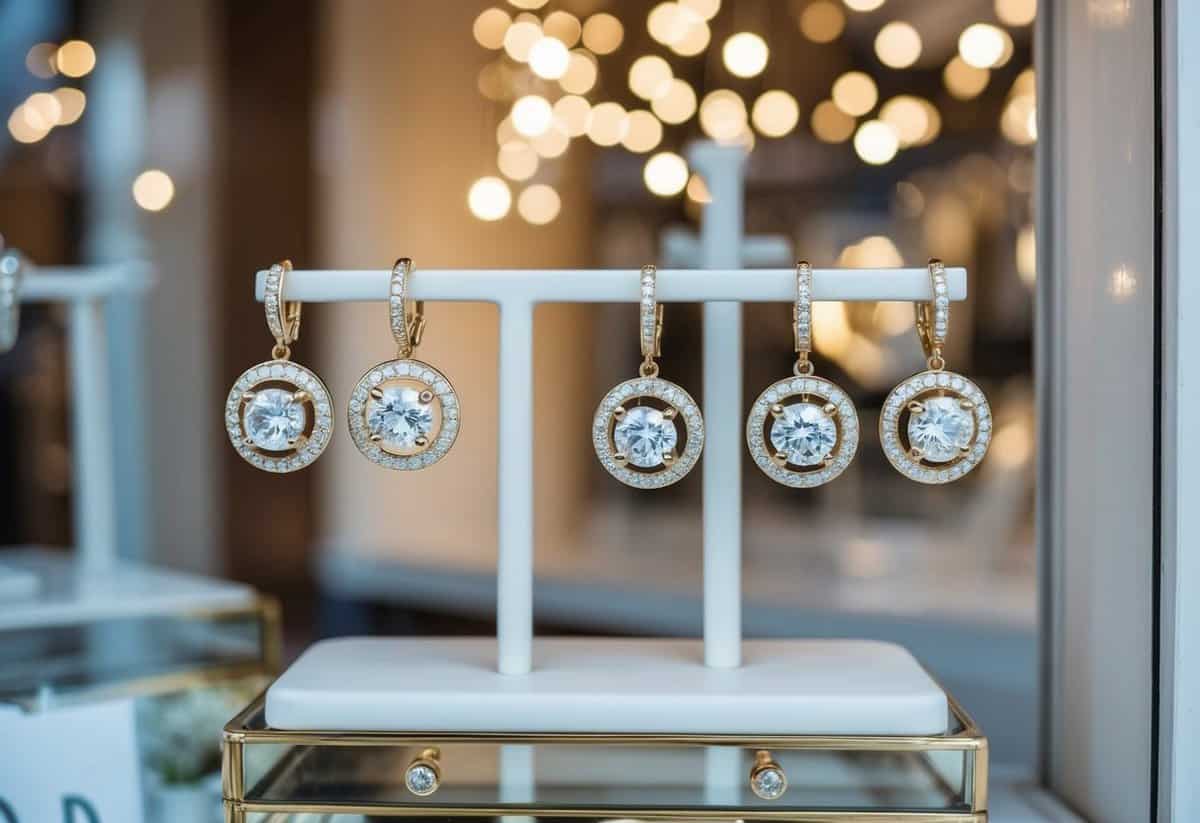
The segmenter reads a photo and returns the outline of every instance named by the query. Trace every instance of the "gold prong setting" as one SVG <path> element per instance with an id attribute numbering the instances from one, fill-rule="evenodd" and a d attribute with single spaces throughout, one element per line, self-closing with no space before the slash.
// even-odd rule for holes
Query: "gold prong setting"
<path id="1" fill-rule="evenodd" d="M 235 449 L 247 462 L 265 471 L 287 473 L 301 469 L 313 462 L 324 450 L 330 441 L 333 424 L 333 411 L 328 388 L 311 370 L 285 359 L 277 359 L 255 365 L 241 374 L 229 392 L 226 403 L 225 422 L 228 436 Z"/>
<path id="2" fill-rule="evenodd" d="M 970 472 L 983 458 L 990 443 L 992 420 L 988 403 L 978 386 L 961 375 L 943 370 L 928 370 L 917 374 L 895 387 L 884 402 L 879 424 L 880 438 L 886 457 L 895 468 L 910 479 L 927 484 L 939 484 L 951 482 Z M 944 417 L 946 422 L 933 432 L 935 417 Z"/>
<path id="3" fill-rule="evenodd" d="M 349 404 L 349 429 L 355 445 L 364 456 L 381 467 L 402 471 L 422 469 L 440 460 L 455 442 L 459 429 L 459 401 L 452 385 L 439 370 L 424 362 L 410 358 L 387 361 L 376 365 L 362 376 L 351 393 Z"/>
<path id="4" fill-rule="evenodd" d="M 849 398 L 842 389 L 830 381 L 815 376 L 798 376 L 777 381 L 762 392 L 752 406 L 746 425 L 747 444 L 755 462 L 764 473 L 781 484 L 796 488 L 811 488 L 831 481 L 844 472 L 858 449 L 859 427 L 857 414 Z M 811 430 L 812 440 L 800 445 L 783 438 L 784 427 L 801 422 Z"/>
<path id="5" fill-rule="evenodd" d="M 703 449 L 704 433 L 700 409 L 690 394 L 676 384 L 658 377 L 639 377 L 619 384 L 611 389 L 600 402 L 593 420 L 593 445 L 602 465 L 615 478 L 629 486 L 646 489 L 665 487 L 678 481 L 694 467 Z M 640 432 L 631 435 L 632 427 L 642 427 Z"/>

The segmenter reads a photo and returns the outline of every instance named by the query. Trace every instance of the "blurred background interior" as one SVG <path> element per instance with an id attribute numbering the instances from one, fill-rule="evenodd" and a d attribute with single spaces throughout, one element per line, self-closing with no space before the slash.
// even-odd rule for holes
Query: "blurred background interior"
<path id="1" fill-rule="evenodd" d="M 146 297 L 113 299 L 110 307 L 119 545 L 124 557 L 245 581 L 282 600 L 287 659 L 316 638 L 352 633 L 489 633 L 495 604 L 496 310 L 485 304 L 432 304 L 421 355 L 453 377 L 467 412 L 458 444 L 445 460 L 420 473 L 388 473 L 363 460 L 342 432 L 312 469 L 284 477 L 255 471 L 228 448 L 219 410 L 228 386 L 244 367 L 266 358 L 271 342 L 252 292 L 252 273 L 286 256 L 299 268 L 387 268 L 402 254 L 421 267 L 631 268 L 670 261 L 705 207 L 706 184 L 687 167 L 685 146 L 700 138 L 747 148 L 746 233 L 778 238 L 781 267 L 802 256 L 817 266 L 918 266 L 932 255 L 969 268 L 970 301 L 954 308 L 949 360 L 993 399 L 998 441 L 980 470 L 949 487 L 920 487 L 893 471 L 878 448 L 874 419 L 890 386 L 923 366 L 910 304 L 817 304 L 814 331 L 818 368 L 854 396 L 866 436 L 850 469 L 833 484 L 802 493 L 773 484 L 747 460 L 744 474 L 746 635 L 858 637 L 894 640 L 910 648 L 981 721 L 999 765 L 1032 770 L 1037 719 L 1031 357 L 1034 163 L 1033 0 L 684 0 L 657 4 L 616 0 L 503 0 L 450 2 L 0 1 L 0 235 L 41 265 L 147 259 L 158 280 Z M 538 633 L 698 636 L 701 622 L 700 475 L 653 494 L 615 484 L 596 463 L 586 436 L 596 400 L 637 366 L 636 319 L 630 306 L 543 306 L 537 313 L 537 540 L 535 601 Z M 70 413 L 90 400 L 72 392 L 60 309 L 27 306 L 17 349 L 0 359 L 0 545 L 72 546 Z M 366 367 L 390 355 L 390 337 L 380 305 L 309 306 L 295 359 L 315 368 L 342 399 Z M 787 306 L 745 306 L 745 403 L 793 363 Z M 668 306 L 662 371 L 701 398 L 699 306 Z"/>

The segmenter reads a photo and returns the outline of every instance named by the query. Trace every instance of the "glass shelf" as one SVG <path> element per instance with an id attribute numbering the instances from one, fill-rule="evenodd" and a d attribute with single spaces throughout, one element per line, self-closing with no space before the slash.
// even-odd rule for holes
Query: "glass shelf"
<path id="1" fill-rule="evenodd" d="M 951 698 L 952 731 L 941 736 L 907 737 L 560 734 L 435 734 L 279 731 L 266 727 L 262 696 L 227 725 L 224 744 L 223 781 L 227 823 L 260 823 L 277 815 L 307 813 L 374 816 L 441 817 L 639 818 L 785 819 L 797 821 L 903 821 L 907 823 L 986 822 L 987 742 L 973 722 Z M 751 793 L 748 777 L 757 752 L 767 750 L 788 776 L 788 790 L 776 800 L 763 800 Z M 432 795 L 420 797 L 405 789 L 404 776 L 407 766 L 430 746 L 438 749 L 442 783 Z"/>

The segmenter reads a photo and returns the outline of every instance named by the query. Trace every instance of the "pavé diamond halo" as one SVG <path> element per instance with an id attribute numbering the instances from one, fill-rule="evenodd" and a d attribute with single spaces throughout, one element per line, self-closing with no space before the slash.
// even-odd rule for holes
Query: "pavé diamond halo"
<path id="1" fill-rule="evenodd" d="M 898 471 L 917 482 L 935 484 L 951 482 L 970 472 L 983 458 L 991 441 L 992 419 L 989 404 L 979 387 L 966 377 L 946 370 L 942 350 L 948 332 L 949 294 L 945 269 L 940 261 L 932 260 L 929 265 L 933 295 L 933 304 L 918 304 L 916 322 L 918 334 L 927 355 L 929 368 L 903 381 L 890 392 L 884 403 L 879 422 L 880 440 L 887 459 Z"/>
<path id="2" fill-rule="evenodd" d="M 815 487 L 833 480 L 844 471 L 856 453 L 859 437 L 858 415 L 845 391 L 829 380 L 813 376 L 813 365 L 809 358 L 812 338 L 811 315 L 812 271 L 809 263 L 802 261 L 796 265 L 797 298 L 793 309 L 794 344 L 798 357 L 793 370 L 794 376 L 777 381 L 762 392 L 753 404 L 747 420 L 746 433 L 748 447 L 755 462 L 768 477 L 784 485 L 797 488 Z"/>
<path id="3" fill-rule="evenodd" d="M 605 395 L 596 412 L 593 424 L 593 441 L 597 455 L 605 469 L 623 483 L 638 488 L 660 488 L 677 482 L 694 466 L 702 451 L 704 435 L 701 413 L 693 398 L 678 385 L 657 377 L 638 377 L 618 384 Z"/>
<path id="4" fill-rule="evenodd" d="M 312 463 L 328 446 L 333 426 L 333 409 L 328 389 L 315 373 L 303 366 L 290 362 L 290 345 L 298 337 L 302 305 L 297 301 L 284 301 L 283 292 L 286 275 L 292 267 L 286 260 L 271 267 L 267 274 L 264 301 L 268 327 L 276 342 L 272 350 L 272 359 L 249 368 L 236 380 L 228 395 L 225 407 L 225 426 L 234 449 L 248 462 L 265 471 L 284 473 L 298 470 Z"/>
<path id="5" fill-rule="evenodd" d="M 677 482 L 693 468 L 703 449 L 704 431 L 700 409 L 688 392 L 670 381 L 658 377 L 658 366 L 654 358 L 659 355 L 663 313 L 655 298 L 656 270 L 652 265 L 642 268 L 639 336 L 643 361 L 639 368 L 639 377 L 625 381 L 612 388 L 600 402 L 593 420 L 593 443 L 600 462 L 613 477 L 630 486 L 643 489 L 660 488 Z"/>
<path id="6" fill-rule="evenodd" d="M 348 425 L 353 441 L 362 454 L 376 464 L 394 470 L 416 470 L 432 465 L 446 454 L 456 439 L 459 427 L 459 400 L 449 380 L 435 367 L 410 357 L 423 336 L 424 325 L 423 302 L 414 300 L 414 309 L 409 312 L 408 283 L 412 270 L 412 260 L 402 257 L 393 267 L 389 287 L 389 323 L 398 348 L 398 358 L 378 364 L 365 372 L 352 391 L 348 408 Z"/>
<path id="7" fill-rule="evenodd" d="M 458 398 L 451 384 L 439 370 L 419 360 L 404 358 L 381 363 L 366 372 L 351 393 L 348 418 L 352 439 L 362 454 L 377 465 L 396 470 L 416 470 L 433 464 L 444 456 L 457 438 L 459 419 Z"/>
<path id="8" fill-rule="evenodd" d="M 23 276 L 23 257 L 17 250 L 0 248 L 0 354 L 7 353 L 15 346 L 18 334 L 20 315 L 20 298 Z M 0 247 L 4 242 L 0 238 Z"/>
<path id="9" fill-rule="evenodd" d="M 968 378 L 943 370 L 927 370 L 910 377 L 894 388 L 885 400 L 880 418 L 880 440 L 889 462 L 905 476 L 922 483 L 937 484 L 953 481 L 972 470 L 983 458 L 991 439 L 992 420 L 989 406 L 981 390 Z"/>
<path id="10" fill-rule="evenodd" d="M 747 442 L 755 463 L 770 478 L 793 488 L 811 488 L 831 481 L 844 471 L 856 453 L 859 440 L 859 424 L 855 409 L 846 393 L 827 379 L 809 376 L 796 376 L 778 381 L 763 391 L 752 406 L 746 429 Z"/>

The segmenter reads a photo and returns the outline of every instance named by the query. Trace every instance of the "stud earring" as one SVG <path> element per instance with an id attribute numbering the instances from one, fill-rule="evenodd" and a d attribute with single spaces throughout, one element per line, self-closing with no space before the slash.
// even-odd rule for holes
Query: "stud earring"
<path id="1" fill-rule="evenodd" d="M 459 401 L 454 389 L 446 377 L 434 367 L 411 356 L 423 337 L 425 325 L 423 301 L 409 301 L 409 286 L 413 267 L 410 258 L 400 258 L 391 272 L 389 291 L 389 322 L 397 348 L 397 358 L 377 364 L 364 374 L 353 389 L 349 403 L 348 425 L 353 440 L 361 453 L 377 465 L 396 470 L 416 470 L 431 465 L 441 459 L 455 442 L 459 427 Z"/>
<path id="2" fill-rule="evenodd" d="M 407 766 L 404 776 L 405 787 L 413 794 L 422 797 L 434 794 L 440 786 L 441 778 L 440 751 L 436 748 L 426 748 Z"/>
<path id="3" fill-rule="evenodd" d="M 0 253 L 0 354 L 6 353 L 14 347 L 18 336 L 20 313 L 20 296 L 23 274 L 23 262 L 20 254 L 14 249 L 9 249 Z"/>
<path id="4" fill-rule="evenodd" d="M 264 304 L 268 328 L 275 340 L 270 360 L 251 367 L 238 378 L 228 395 L 225 417 L 227 432 L 234 447 L 243 458 L 260 469 L 281 473 L 295 471 L 312 463 L 328 446 L 333 423 L 333 412 L 328 388 L 310 369 L 290 362 L 290 346 L 299 336 L 302 304 L 298 301 L 287 301 L 284 296 L 286 276 L 293 269 L 289 260 L 272 265 L 266 276 Z"/>
<path id="5" fill-rule="evenodd" d="M 677 482 L 694 467 L 702 451 L 704 436 L 702 416 L 693 398 L 681 387 L 658 376 L 659 368 L 654 358 L 660 356 L 663 310 L 656 300 L 656 267 L 646 266 L 642 268 L 639 337 L 643 361 L 639 368 L 639 377 L 618 384 L 604 396 L 594 416 L 593 441 L 596 453 L 604 468 L 619 481 L 636 488 L 660 488 Z"/>
<path id="6" fill-rule="evenodd" d="M 811 294 L 812 290 L 812 268 L 802 260 L 796 267 L 796 299 L 793 309 L 794 346 L 798 356 L 793 369 L 794 375 L 776 382 L 765 389 L 753 404 L 747 421 L 746 436 L 749 449 L 756 463 L 768 477 L 784 485 L 795 487 L 815 487 L 831 481 L 842 473 L 856 453 L 859 437 L 858 415 L 846 393 L 831 381 L 813 376 L 814 366 L 810 359 L 812 336 Z"/>
<path id="7" fill-rule="evenodd" d="M 929 262 L 933 302 L 916 304 L 916 328 L 927 358 L 928 369 L 905 380 L 889 393 L 880 416 L 880 438 L 887 458 L 895 468 L 910 479 L 927 484 L 941 484 L 957 479 L 972 470 L 981 460 L 989 445 L 992 422 L 989 406 L 981 390 L 967 378 L 946 370 L 942 349 L 948 333 L 949 299 L 945 266 L 935 258 Z"/>
<path id="8" fill-rule="evenodd" d="M 786 774 L 782 768 L 774 759 L 771 753 L 766 750 L 760 750 L 755 753 L 755 761 L 749 775 L 750 788 L 756 796 L 765 800 L 775 800 L 779 798 L 786 792 L 788 784 Z"/>

